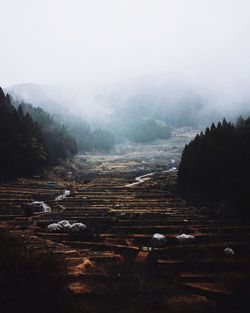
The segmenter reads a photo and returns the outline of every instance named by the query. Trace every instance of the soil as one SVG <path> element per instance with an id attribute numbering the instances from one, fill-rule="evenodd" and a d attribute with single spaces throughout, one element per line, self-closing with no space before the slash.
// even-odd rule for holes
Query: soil
<path id="1" fill-rule="evenodd" d="M 183 146 L 195 135 L 195 131 L 179 131 L 168 141 L 160 141 L 145 145 L 119 145 L 113 154 L 90 154 L 78 156 L 75 161 L 56 168 L 52 172 L 49 179 L 22 179 L 12 183 L 0 185 L 0 228 L 19 235 L 30 250 L 40 255 L 48 250 L 63 257 L 67 270 L 65 274 L 68 286 L 78 305 L 88 312 L 209 312 L 246 312 L 250 271 L 250 223 L 245 220 L 221 218 L 212 214 L 208 208 L 191 206 L 178 196 L 176 190 L 176 176 Z M 78 222 L 86 224 L 89 231 L 81 233 L 59 232 L 48 232 L 47 225 L 66 219 L 71 223 Z M 155 247 L 151 239 L 156 232 L 162 234 L 167 238 L 161 245 Z M 46 213 L 39 206 L 29 205 L 34 201 L 44 201 L 52 209 Z M 66 189 L 70 189 L 71 194 L 59 202 L 54 199 Z M 175 237 L 184 233 L 196 238 L 181 242 Z M 229 246 L 236 254 L 228 255 L 223 250 Z M 140 176 L 150 174 L 146 179 L 134 180 Z"/>

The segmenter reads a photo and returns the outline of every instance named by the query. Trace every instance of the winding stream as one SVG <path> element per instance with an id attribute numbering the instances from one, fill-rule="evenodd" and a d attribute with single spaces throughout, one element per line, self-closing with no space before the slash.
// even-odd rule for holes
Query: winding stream
<path id="1" fill-rule="evenodd" d="M 151 179 L 151 177 L 156 173 L 154 172 L 147 174 L 140 176 L 139 176 L 135 178 L 136 182 L 132 183 L 126 185 L 125 187 L 131 187 L 139 184 Z"/>

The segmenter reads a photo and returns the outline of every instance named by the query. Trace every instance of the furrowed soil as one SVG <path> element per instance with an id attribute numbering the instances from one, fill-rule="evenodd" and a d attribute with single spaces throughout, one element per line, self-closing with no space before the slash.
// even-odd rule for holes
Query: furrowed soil
<path id="1" fill-rule="evenodd" d="M 49 179 L 22 179 L 12 183 L 0 185 L 0 231 L 6 230 L 22 239 L 29 250 L 39 255 L 49 251 L 63 258 L 67 285 L 71 292 L 72 297 L 79 307 L 79 312 L 134 312 L 236 312 L 248 312 L 250 264 L 250 223 L 243 219 L 230 219 L 221 217 L 205 207 L 196 207 L 189 205 L 176 194 L 176 171 L 184 144 L 194 137 L 195 132 L 178 132 L 174 133 L 172 139 L 145 145 L 118 146 L 116 152 L 109 155 L 93 154 L 78 156 L 75 163 L 55 168 Z M 89 231 L 81 233 L 59 232 L 49 232 L 46 226 L 62 220 L 84 223 Z M 156 248 L 152 247 L 152 238 L 155 233 L 166 235 L 166 242 L 161 246 Z M 184 233 L 194 235 L 194 239 L 181 242 L 175 237 Z M 34 201 L 44 201 L 51 209 L 46 211 L 37 205 L 27 206 Z M 70 190 L 71 194 L 61 200 L 55 200 L 65 189 Z M 228 247 L 234 250 L 235 255 L 227 255 L 223 250 Z"/>

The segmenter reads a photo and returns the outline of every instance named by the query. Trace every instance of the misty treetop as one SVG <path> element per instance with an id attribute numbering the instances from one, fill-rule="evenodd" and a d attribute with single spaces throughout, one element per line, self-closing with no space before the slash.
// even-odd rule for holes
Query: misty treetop
<path id="1" fill-rule="evenodd" d="M 115 145 L 115 140 L 113 134 L 109 131 L 101 128 L 97 128 L 93 130 L 90 127 L 88 123 L 80 118 L 72 117 L 70 118 L 64 118 L 63 121 L 72 137 L 76 140 L 79 152 L 81 153 L 95 151 L 103 151 L 107 152 L 113 149 Z"/>
<path id="2" fill-rule="evenodd" d="M 22 102 L 21 105 L 24 111 L 29 113 L 32 116 L 33 120 L 37 122 L 45 135 L 43 140 L 47 142 L 51 149 L 55 146 L 56 151 L 50 151 L 54 155 L 58 155 L 56 154 L 64 155 L 63 159 L 70 157 L 71 154 L 75 154 L 77 150 L 81 153 L 97 150 L 98 151 L 110 151 L 114 147 L 115 143 L 113 135 L 109 131 L 98 128 L 92 131 L 88 123 L 81 118 L 73 115 L 67 115 L 57 114 L 52 117 L 52 116 L 39 107 L 34 107 L 30 104 Z M 61 151 L 60 144 L 66 145 L 69 151 Z M 56 140 L 54 137 L 63 139 L 55 145 L 51 142 Z"/>
<path id="3" fill-rule="evenodd" d="M 99 128 L 100 129 L 95 129 L 93 132 L 93 141 L 95 150 L 99 150 L 108 151 L 112 149 L 114 147 L 115 143 L 114 137 L 110 132 Z"/>
<path id="4" fill-rule="evenodd" d="M 136 123 L 132 126 L 128 133 L 128 138 L 133 141 L 139 143 L 144 143 L 153 141 L 159 139 L 169 139 L 171 136 L 171 132 L 170 127 L 166 126 L 164 122 L 159 120 L 155 120 L 151 118 L 147 118 L 149 119 L 143 119 Z"/>
<path id="5" fill-rule="evenodd" d="M 22 102 L 20 105 L 24 112 L 29 114 L 32 118 L 38 125 L 41 130 L 42 134 L 42 138 L 48 154 L 48 161 L 49 165 L 53 165 L 57 164 L 59 160 L 65 160 L 71 157 L 77 153 L 77 144 L 74 138 L 72 137 L 64 126 L 53 119 L 50 114 L 49 114 L 39 107 L 34 107 L 30 104 Z"/>
<path id="6" fill-rule="evenodd" d="M 140 114 L 133 108 L 132 112 L 129 113 L 125 111 L 120 112 L 117 117 L 115 114 L 109 122 L 109 127 L 114 134 L 117 142 L 122 142 L 125 140 L 123 139 L 132 141 L 136 143 L 146 143 L 151 142 L 157 140 L 165 140 L 171 138 L 171 129 L 165 121 L 164 118 L 153 117 L 145 114 L 146 113 L 142 110 Z M 135 111 L 137 114 L 133 114 Z"/>
<path id="7" fill-rule="evenodd" d="M 67 160 L 74 156 L 78 151 L 78 147 L 81 152 L 96 150 L 102 150 L 107 151 L 113 148 L 115 143 L 113 135 L 109 132 L 101 129 L 91 131 L 89 127 L 86 123 L 82 122 L 78 124 L 73 123 L 66 128 L 61 122 L 57 121 L 49 114 L 39 107 L 34 107 L 30 104 L 23 102 L 20 104 L 8 95 L 5 95 L 0 87 L 0 180 L 4 181 L 14 179 L 21 176 L 29 176 L 43 173 L 46 168 L 56 165 L 62 160 Z"/>
<path id="8" fill-rule="evenodd" d="M 250 196 L 249 192 L 250 188 L 250 118 L 245 120 L 240 118 L 235 126 L 224 119 L 222 123 L 219 122 L 216 127 L 213 123 L 211 127 L 206 129 L 205 133 L 202 132 L 192 141 L 186 146 L 183 152 L 178 174 L 178 185 L 180 193 L 187 199 L 197 201 L 203 203 L 209 202 L 218 205 L 222 208 L 232 209 L 231 211 L 236 212 L 250 216 L 249 210 L 250 200 Z"/>

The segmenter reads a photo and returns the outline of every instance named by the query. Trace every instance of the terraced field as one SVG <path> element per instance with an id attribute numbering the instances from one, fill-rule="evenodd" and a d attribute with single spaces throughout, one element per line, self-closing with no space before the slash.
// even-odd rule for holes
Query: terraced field
<path id="1" fill-rule="evenodd" d="M 166 151 L 165 157 L 142 163 L 142 158 L 133 156 L 133 160 L 122 157 L 98 156 L 89 164 L 85 156 L 82 164 L 87 164 L 88 171 L 82 180 L 67 182 L 62 181 L 52 186 L 45 181 L 28 180 L 20 181 L 14 184 L 0 186 L 0 226 L 21 236 L 29 249 L 41 254 L 48 250 L 63 256 L 67 267 L 66 275 L 69 287 L 77 301 L 82 304 L 86 312 L 227 312 L 244 311 L 245 305 L 244 301 L 249 292 L 250 262 L 250 222 L 243 220 L 229 220 L 209 213 L 207 209 L 189 206 L 175 194 L 176 170 L 180 155 L 179 150 Z M 85 223 L 89 230 L 81 234 L 65 232 L 48 232 L 47 225 L 62 220 Z M 51 207 L 50 212 L 44 213 L 41 208 L 30 214 L 26 208 L 28 203 L 42 200 Z M 152 244 L 152 238 L 155 233 L 166 235 L 166 242 L 156 249 Z M 65 188 L 70 189 L 72 193 L 61 201 L 55 201 L 55 197 L 61 194 Z M 193 235 L 194 239 L 181 242 L 175 237 L 183 233 Z M 150 173 L 156 169 L 155 173 L 136 184 L 134 178 Z M 228 255 L 223 250 L 229 246 L 236 255 Z"/>

